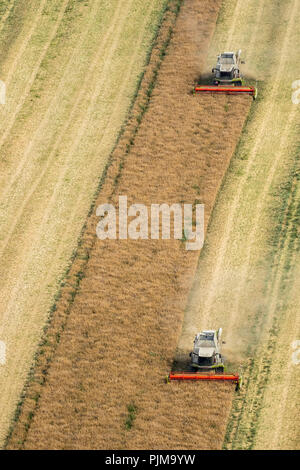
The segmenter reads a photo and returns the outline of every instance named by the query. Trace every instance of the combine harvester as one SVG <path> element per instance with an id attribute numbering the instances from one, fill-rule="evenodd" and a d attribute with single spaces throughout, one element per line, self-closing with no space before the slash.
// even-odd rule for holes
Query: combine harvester
<path id="1" fill-rule="evenodd" d="M 175 373 L 170 373 L 168 377 L 168 381 L 172 381 L 176 380 L 183 381 L 198 381 L 202 380 L 209 381 L 230 381 L 236 384 L 236 391 L 241 387 L 241 379 L 239 375 L 231 374 L 224 374 L 225 369 L 223 357 L 221 353 L 221 349 L 222 341 L 221 342 L 222 328 L 216 331 L 212 330 L 206 330 L 197 334 L 194 340 L 194 346 L 193 350 L 190 354 L 191 360 L 191 367 L 194 373 L 185 372 Z"/>
<path id="2" fill-rule="evenodd" d="M 216 67 L 212 69 L 213 77 L 213 85 L 199 86 L 195 86 L 195 93 L 208 93 L 221 94 L 234 95 L 247 94 L 256 99 L 257 95 L 257 89 L 252 86 L 248 87 L 244 85 L 243 78 L 240 71 L 240 64 L 245 64 L 241 59 L 241 49 L 237 53 L 231 52 L 224 52 L 218 56 Z"/>

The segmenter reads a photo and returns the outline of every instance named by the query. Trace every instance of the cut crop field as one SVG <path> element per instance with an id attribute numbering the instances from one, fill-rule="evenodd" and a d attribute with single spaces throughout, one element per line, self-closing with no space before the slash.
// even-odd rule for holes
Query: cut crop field
<path id="1" fill-rule="evenodd" d="M 191 92 L 199 75 L 205 71 L 208 49 L 215 27 L 221 1 L 172 0 L 167 12 L 127 126 L 112 157 L 92 212 L 88 220 L 76 256 L 52 313 L 43 341 L 38 351 L 35 369 L 27 383 L 25 394 L 15 418 L 15 423 L 6 448 L 107 449 L 206 449 L 221 448 L 234 392 L 233 384 L 166 384 L 164 378 L 171 369 L 181 329 L 185 306 L 197 265 L 199 251 L 186 251 L 184 240 L 97 240 L 96 235 L 97 218 L 94 210 L 99 204 L 109 202 L 117 206 L 119 195 L 127 195 L 129 203 L 143 203 L 147 206 L 153 203 L 204 203 L 207 225 L 218 192 L 239 138 L 252 102 L 250 96 L 194 96 Z"/>
<path id="2" fill-rule="evenodd" d="M 300 1 L 227 0 L 223 4 L 209 54 L 213 61 L 217 51 L 242 49 L 248 75 L 258 79 L 259 98 L 253 107 L 218 198 L 198 265 L 197 274 L 189 300 L 178 348 L 178 356 L 188 352 L 195 333 L 204 328 L 223 328 L 225 341 L 224 352 L 232 369 L 243 371 L 244 385 L 234 400 L 223 448 L 232 449 L 299 449 L 300 442 L 299 423 L 299 361 L 296 354 L 300 336 L 299 260 L 300 168 L 299 164 L 300 134 L 300 106 L 292 103 L 293 83 L 300 78 L 299 52 L 300 48 Z"/>
<path id="3" fill-rule="evenodd" d="M 6 84 L 6 102 L 0 106 L 0 340 L 6 344 L 6 364 L 0 366 L 0 444 L 4 440 L 36 351 L 49 310 L 68 265 L 99 183 L 100 177 L 112 151 L 133 99 L 166 4 L 165 0 L 8 0 L 0 2 L 0 80 Z"/>

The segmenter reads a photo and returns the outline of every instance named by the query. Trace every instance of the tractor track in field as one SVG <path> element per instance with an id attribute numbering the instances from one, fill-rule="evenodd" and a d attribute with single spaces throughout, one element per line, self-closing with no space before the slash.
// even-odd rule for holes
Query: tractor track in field
<path id="1" fill-rule="evenodd" d="M 15 0 L 8 4 L 6 9 L 4 13 L 1 17 L 0 22 L 0 34 L 4 27 L 6 22 L 9 17 L 11 12 L 15 5 Z"/>
<path id="2" fill-rule="evenodd" d="M 299 390 L 299 374 L 298 380 L 294 381 L 296 372 L 295 367 L 290 358 L 289 362 L 284 365 L 284 382 L 281 386 L 280 402 L 274 414 L 274 419 L 276 423 L 276 427 L 271 428 L 271 436 L 260 436 L 260 430 L 258 430 L 259 448 L 275 449 L 279 447 L 289 449 L 299 449 L 299 443 L 300 435 L 299 426 L 294 426 L 292 434 L 289 423 L 289 416 L 286 420 L 287 411 L 291 402 L 296 402 L 295 397 L 294 390 Z M 296 315 L 290 316 L 286 325 L 287 334 L 284 336 L 284 331 L 285 325 L 282 326 L 282 331 L 281 338 L 283 336 L 285 345 L 290 345 L 295 337 L 289 331 L 300 332 L 300 327 L 299 316 L 296 311 Z M 294 286 L 290 294 L 295 298 L 299 293 L 299 281 L 297 282 L 293 279 Z M 276 355 L 274 362 L 279 364 L 281 351 L 275 351 Z M 299 415 L 299 403 L 295 403 L 296 407 L 293 411 L 295 417 Z M 265 403 L 268 403 L 275 398 L 273 397 L 265 399 Z M 270 429 L 269 421 L 265 427 Z M 296 265 L 295 259 L 291 265 Z M 299 304 L 296 309 L 299 311 Z M 299 266 L 299 258 L 298 263 Z"/>
<path id="3" fill-rule="evenodd" d="M 27 47 L 35 32 L 40 20 L 46 4 L 48 0 L 39 1 L 39 6 L 34 17 L 31 22 L 31 27 L 29 31 L 25 36 L 22 42 L 17 49 L 17 53 L 12 63 L 8 69 L 5 80 L 7 87 L 10 87 L 12 79 L 20 61 Z M 8 13 L 9 14 L 12 9 L 12 7 Z M 1 122 L 1 126 L 5 123 Z M 11 93 L 13 94 L 14 89 Z M 3 25 L 4 27 L 4 22 Z"/>
<path id="4" fill-rule="evenodd" d="M 285 317 L 280 310 L 281 298 L 283 294 L 295 300 L 298 296 L 298 284 L 297 279 L 299 275 L 297 267 L 299 263 L 299 241 L 295 234 L 295 230 L 298 230 L 297 224 L 300 204 L 300 193 L 299 174 L 295 175 L 292 180 L 289 199 L 284 212 L 284 216 L 278 240 L 277 250 L 274 259 L 274 267 L 270 275 L 270 280 L 266 288 L 266 294 L 270 300 L 269 315 L 269 330 L 272 336 L 268 341 L 267 352 L 269 356 L 264 355 L 264 361 L 260 361 L 259 368 L 259 376 L 266 375 L 265 380 L 268 384 L 268 378 L 273 366 L 280 363 L 281 346 L 277 344 L 278 340 L 288 348 L 294 338 L 294 332 L 300 332 L 299 315 L 292 315 L 287 311 Z M 258 419 L 264 411 L 264 406 L 269 407 L 274 397 L 265 398 L 259 403 L 256 396 L 256 413 L 252 420 L 252 439 L 250 443 L 251 448 L 256 445 L 260 448 L 273 449 L 280 448 L 295 448 L 299 446 L 299 427 L 293 435 L 289 428 L 287 433 L 283 432 L 283 425 L 284 417 L 287 413 L 287 397 L 295 387 L 291 387 L 293 365 L 290 356 L 279 373 L 283 377 L 284 383 L 281 392 L 279 403 L 272 411 L 272 422 L 277 423 L 274 427 L 265 426 L 268 430 L 267 440 L 264 434 L 260 435 L 260 428 L 256 429 Z M 295 116 L 295 107 L 290 114 L 291 122 Z M 295 168 L 294 172 L 299 171 L 299 164 Z M 288 280 L 291 287 L 286 286 Z M 299 300 L 296 304 L 299 310 Z M 287 434 L 287 439 L 281 438 Z M 260 389 L 258 384 L 255 389 Z M 291 123 L 288 122 L 286 128 Z M 288 444 L 289 439 L 292 443 Z"/>
<path id="5" fill-rule="evenodd" d="M 119 92 L 118 98 L 115 109 L 111 115 L 107 124 L 105 128 L 104 134 L 101 139 L 100 144 L 105 137 L 112 122 L 118 112 L 118 106 L 120 103 L 121 98 L 122 100 L 122 95 L 127 86 L 131 71 L 131 67 L 130 67 L 120 87 Z M 51 272 L 51 267 L 57 263 L 57 258 L 61 255 L 62 246 L 61 241 L 58 245 L 58 247 L 55 259 L 53 261 L 49 271 Z M 77 209 L 77 204 L 75 204 L 74 208 L 73 208 L 69 226 L 71 230 L 72 222 L 76 215 Z M 51 207 L 50 205 L 45 213 L 44 218 L 45 223 L 48 217 L 50 217 Z M 143 27 L 138 39 L 138 44 L 142 41 L 144 33 Z M 41 285 L 41 292 L 46 286 L 48 281 L 48 277 Z M 134 53 L 130 61 L 131 66 L 137 57 Z M 77 194 L 77 202 L 82 198 L 82 193 Z M 61 174 L 60 179 L 57 183 L 61 183 Z M 151 8 L 151 4 L 149 7 L 149 13 Z M 97 89 L 97 94 L 99 91 Z"/>
<path id="6" fill-rule="evenodd" d="M 45 114 L 42 119 L 40 124 L 31 139 L 18 166 L 7 183 L 3 185 L 2 189 L 0 203 L 5 198 L 12 189 L 16 183 L 16 182 L 24 170 L 24 168 L 32 150 L 35 141 L 44 133 L 45 129 L 49 123 L 50 114 L 58 105 L 58 101 L 61 100 L 64 92 L 64 88 L 66 85 L 66 80 L 71 71 L 72 67 L 74 67 L 74 59 L 75 59 L 80 47 L 80 42 L 84 40 L 89 30 L 91 21 L 97 10 L 97 4 L 95 3 L 90 15 L 90 20 L 87 26 L 80 36 L 78 43 L 66 66 L 66 69 L 58 86 L 57 91 L 50 103 Z M 65 126 L 64 126 L 59 138 L 55 143 L 53 153 L 54 153 L 62 137 L 65 133 L 71 121 L 74 117 L 74 112 L 78 106 L 79 101 L 83 94 L 83 90 L 86 91 L 87 79 L 85 79 L 84 88 L 79 89 L 79 95 L 70 114 L 70 118 Z M 44 174 L 51 162 L 51 158 L 47 158 L 47 163 L 43 172 L 42 175 Z M 106 42 L 106 38 L 104 38 L 104 43 Z M 39 179 L 40 182 L 42 176 Z"/>
<path id="7" fill-rule="evenodd" d="M 70 0 L 64 0 L 62 4 L 56 21 L 49 37 L 41 52 L 42 52 L 37 63 L 36 64 L 26 84 L 20 100 L 14 109 L 12 114 L 9 119 L 5 121 L 5 128 L 2 136 L 0 139 L 0 150 L 8 137 L 14 124 L 16 118 L 18 114 L 22 108 L 38 73 L 41 64 L 46 55 L 48 49 L 51 43 L 55 37 L 57 33 L 59 27 L 64 16 L 66 8 Z M 26 48 L 28 43 L 36 28 L 44 7 L 46 4 L 46 0 L 43 0 L 38 11 L 35 21 L 29 34 L 25 39 L 22 46 L 12 67 L 9 73 L 7 78 L 8 86 L 19 61 L 23 54 Z"/>
<path id="8" fill-rule="evenodd" d="M 257 423 L 263 404 L 263 393 L 268 377 L 270 366 L 276 347 L 276 335 L 268 339 L 268 344 L 264 347 L 260 353 L 263 359 L 256 361 L 251 360 L 243 374 L 243 386 L 236 401 L 232 415 L 232 420 L 226 438 L 226 442 L 225 449 L 231 449 L 240 448 L 241 444 L 241 438 L 240 433 L 245 434 L 245 428 L 242 430 L 241 422 L 244 414 L 251 416 L 247 420 L 246 438 L 243 438 L 243 448 L 251 449 L 255 444 L 256 429 Z M 291 265 L 295 266 L 297 240 L 292 241 L 291 237 L 294 226 L 294 218 L 297 214 L 299 205 L 295 203 L 300 200 L 300 188 L 296 186 L 296 177 L 292 183 L 291 194 L 285 210 L 284 219 L 280 236 L 278 242 L 276 255 L 274 259 L 274 267 L 270 275 L 270 280 L 266 287 L 266 295 L 270 302 L 269 310 L 267 314 L 267 318 L 269 325 L 268 331 L 279 330 L 283 319 L 278 315 L 276 315 L 276 309 L 278 305 L 280 297 L 280 289 L 285 275 L 284 268 L 291 253 L 293 253 Z M 275 422 L 276 422 L 274 437 L 269 440 L 269 447 L 275 450 L 278 446 L 278 436 L 281 431 L 280 421 L 285 410 L 285 406 L 283 404 Z M 285 398 L 289 389 L 288 385 L 290 381 L 291 362 L 290 361 L 288 374 L 284 371 L 286 386 L 284 392 Z M 288 222 L 288 214 L 292 209 L 292 214 Z M 298 195 L 294 193 L 298 190 Z"/>
<path id="9" fill-rule="evenodd" d="M 86 91 L 87 87 L 99 58 L 105 45 L 105 41 L 101 45 L 100 49 L 98 50 L 90 71 L 90 75 L 87 75 L 86 80 L 82 88 L 70 114 L 70 117 L 56 142 L 45 167 L 25 199 L 20 211 L 17 215 L 16 221 L 9 235 L 5 241 L 7 244 L 26 206 L 42 181 L 48 168 L 51 164 L 57 149 L 66 131 L 73 119 L 77 108 L 81 99 Z M 68 158 L 64 167 L 64 171 L 60 173 L 59 177 L 52 195 L 45 210 L 41 224 L 41 228 L 37 233 L 33 245 L 40 242 L 40 237 L 42 232 L 42 228 L 47 222 L 51 214 L 55 200 L 59 195 L 59 188 L 63 181 L 66 170 L 70 164 L 74 152 L 82 136 L 79 131 L 73 143 L 73 147 L 70 149 Z M 119 90 L 119 96 L 116 107 L 111 115 L 105 128 L 103 136 L 100 143 L 105 136 L 107 131 L 117 112 L 118 106 L 123 92 L 127 85 L 131 70 L 130 68 Z M 98 95 L 105 80 L 104 76 L 96 88 L 91 100 L 91 107 L 94 107 L 94 97 Z M 114 42 L 118 41 L 118 34 L 113 23 L 110 29 L 107 33 L 107 40 L 113 29 L 114 31 Z M 91 108 L 85 116 L 85 120 L 81 122 L 81 129 L 85 128 L 90 118 Z M 24 252 L 29 260 L 23 259 L 24 271 L 31 256 L 31 252 L 26 249 Z M 15 299 L 13 295 L 7 309 L 7 319 L 9 316 L 10 310 L 13 306 Z M 75 204 L 69 226 L 71 230 L 73 217 L 76 216 L 77 204 Z M 52 264 L 56 263 L 56 258 L 60 256 L 59 247 L 56 252 L 56 256 Z M 47 284 L 47 278 L 41 285 L 40 290 L 43 290 Z M 17 283 L 13 292 L 18 292 L 20 285 Z M 131 59 L 131 66 L 136 58 L 134 53 Z M 138 39 L 139 44 L 143 37 L 143 27 L 142 33 Z M 82 195 L 80 192 L 77 197 L 78 202 Z M 119 17 L 116 13 L 115 18 Z M 107 61 L 110 61 L 108 56 Z M 121 23 L 119 30 L 122 26 Z"/>
<path id="10" fill-rule="evenodd" d="M 107 69 L 118 42 L 120 34 L 122 30 L 126 16 L 132 4 L 133 0 L 126 2 L 125 8 L 123 8 L 125 15 L 121 20 L 117 27 L 117 20 L 120 20 L 117 10 L 114 16 L 114 19 L 102 42 L 97 52 L 76 99 L 69 116 L 53 145 L 53 149 L 51 151 L 44 167 L 41 172 L 33 183 L 31 188 L 24 199 L 17 213 L 11 228 L 0 247 L 0 255 L 3 253 L 12 236 L 27 205 L 43 180 L 46 173 L 53 162 L 57 151 L 70 125 L 74 120 L 80 104 L 89 87 L 96 66 L 106 47 L 108 41 L 113 32 L 113 46 L 105 56 L 106 68 Z M 82 136 L 90 119 L 91 113 L 94 108 L 96 99 L 101 91 L 104 83 L 107 79 L 107 75 L 104 73 L 94 90 L 91 98 L 90 103 L 84 118 L 80 123 L 78 131 L 66 158 L 63 171 L 61 171 L 50 200 L 45 211 L 43 222 L 49 217 L 50 213 L 53 208 L 51 203 L 56 199 L 67 169 L 70 165 L 73 155 L 77 148 L 82 138 Z M 22 172 L 30 154 L 34 141 L 34 137 L 30 142 L 24 153 L 24 158 L 20 163 L 16 171 L 8 185 L 7 189 L 3 191 L 3 197 L 6 197 L 9 191 L 11 191 Z M 49 117 L 48 114 L 35 133 L 35 137 L 39 137 L 48 123 Z M 53 100 L 56 105 L 57 94 Z M 64 86 L 64 82 L 62 79 L 61 90 Z M 124 90 L 124 83 L 121 89 Z M 51 104 L 48 110 L 51 111 Z M 71 59 L 75 59 L 73 55 Z"/>
<path id="11" fill-rule="evenodd" d="M 261 197 L 257 206 L 256 216 L 254 220 L 253 226 L 249 240 L 248 247 L 249 247 L 247 256 L 246 261 L 243 266 L 243 272 L 241 276 L 241 280 L 237 292 L 235 305 L 233 313 L 230 320 L 229 327 L 230 332 L 233 326 L 236 321 L 237 315 L 241 308 L 240 301 L 241 293 L 245 288 L 249 271 L 249 267 L 251 256 L 251 251 L 255 242 L 256 238 L 256 233 L 258 229 L 262 213 L 264 207 L 265 199 L 269 191 L 277 168 L 280 163 L 281 159 L 286 143 L 288 139 L 288 132 L 290 128 L 291 123 L 294 122 L 295 114 L 295 108 L 291 112 L 282 137 L 280 140 L 279 149 L 281 151 L 277 152 L 274 161 L 272 168 L 268 175 Z M 271 313 L 270 320 L 273 314 Z"/>

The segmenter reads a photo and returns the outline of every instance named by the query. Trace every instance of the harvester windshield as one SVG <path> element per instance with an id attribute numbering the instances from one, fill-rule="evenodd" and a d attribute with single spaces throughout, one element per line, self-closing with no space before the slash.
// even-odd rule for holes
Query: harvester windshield
<path id="1" fill-rule="evenodd" d="M 202 348 L 210 348 L 214 347 L 214 335 L 210 333 L 208 334 L 202 333 L 197 337 L 196 342 L 197 340 L 197 347 Z"/>

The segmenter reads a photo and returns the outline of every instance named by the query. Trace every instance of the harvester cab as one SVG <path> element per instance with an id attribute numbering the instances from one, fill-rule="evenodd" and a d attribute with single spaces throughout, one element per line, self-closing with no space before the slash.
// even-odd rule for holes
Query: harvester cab
<path id="1" fill-rule="evenodd" d="M 233 52 L 225 52 L 219 55 L 217 61 L 216 67 L 212 71 L 214 77 L 213 79 L 214 85 L 227 85 L 242 86 L 243 82 L 242 77 L 240 70 L 241 58 L 241 49 L 235 53 Z"/>
<path id="2" fill-rule="evenodd" d="M 221 351 L 222 340 L 221 342 L 222 328 L 216 331 L 212 330 L 203 331 L 197 334 L 194 340 L 194 346 L 193 350 L 190 354 L 191 360 L 191 365 L 194 370 L 215 370 L 216 373 L 220 373 L 224 372 L 224 366 Z"/>

